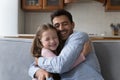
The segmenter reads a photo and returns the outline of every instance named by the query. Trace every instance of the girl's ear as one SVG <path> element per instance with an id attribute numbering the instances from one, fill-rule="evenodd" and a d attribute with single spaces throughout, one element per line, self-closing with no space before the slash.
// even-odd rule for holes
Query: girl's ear
<path id="1" fill-rule="evenodd" d="M 40 36 L 38 36 L 38 39 L 40 43 L 41 41 Z"/>

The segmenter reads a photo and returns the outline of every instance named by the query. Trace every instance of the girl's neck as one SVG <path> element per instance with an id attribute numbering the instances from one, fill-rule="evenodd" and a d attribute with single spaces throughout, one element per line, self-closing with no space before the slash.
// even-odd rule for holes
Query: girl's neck
<path id="1" fill-rule="evenodd" d="M 57 51 L 55 50 L 51 52 L 53 52 L 53 53 L 57 54 Z"/>
<path id="2" fill-rule="evenodd" d="M 52 51 L 54 53 L 58 52 L 56 50 L 50 50 L 49 48 L 48 50 Z M 45 49 L 47 49 L 46 47 Z M 44 47 L 43 47 L 44 48 Z"/>

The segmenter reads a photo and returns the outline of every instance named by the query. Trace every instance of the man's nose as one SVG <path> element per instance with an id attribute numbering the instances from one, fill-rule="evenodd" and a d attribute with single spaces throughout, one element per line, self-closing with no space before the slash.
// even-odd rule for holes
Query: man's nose
<path id="1" fill-rule="evenodd" d="M 59 30 L 63 30 L 63 25 L 61 24 L 60 23 Z"/>

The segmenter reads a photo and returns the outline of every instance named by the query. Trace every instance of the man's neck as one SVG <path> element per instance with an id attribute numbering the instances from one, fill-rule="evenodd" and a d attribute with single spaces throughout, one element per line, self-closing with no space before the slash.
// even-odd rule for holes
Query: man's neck
<path id="1" fill-rule="evenodd" d="M 66 40 L 62 40 L 62 43 L 65 44 Z"/>

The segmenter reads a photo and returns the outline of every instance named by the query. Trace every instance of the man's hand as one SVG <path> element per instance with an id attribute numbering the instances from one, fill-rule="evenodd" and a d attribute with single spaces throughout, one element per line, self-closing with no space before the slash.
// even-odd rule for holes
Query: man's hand
<path id="1" fill-rule="evenodd" d="M 53 76 L 51 74 L 46 71 L 42 69 L 40 69 L 36 71 L 35 76 L 38 80 L 46 80 L 46 78 L 50 78 L 48 77 Z"/>
<path id="2" fill-rule="evenodd" d="M 35 65 L 38 66 L 38 59 L 39 58 L 35 57 Z"/>
<path id="3" fill-rule="evenodd" d="M 88 55 L 92 48 L 90 39 L 89 41 L 85 42 L 82 52 L 83 55 L 86 56 Z"/>

